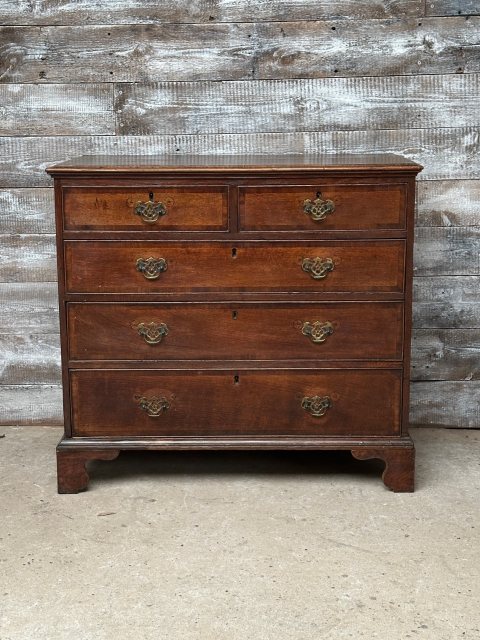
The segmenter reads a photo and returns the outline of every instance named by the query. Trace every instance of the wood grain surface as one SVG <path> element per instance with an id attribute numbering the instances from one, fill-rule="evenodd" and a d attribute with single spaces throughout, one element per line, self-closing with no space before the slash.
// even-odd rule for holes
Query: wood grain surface
<path id="1" fill-rule="evenodd" d="M 426 15 L 437 16 L 461 15 L 465 16 L 476 15 L 480 15 L 480 5 L 479 0 L 426 0 L 425 7 Z"/>
<path id="2" fill-rule="evenodd" d="M 111 0 L 106 4 L 93 0 L 45 0 L 40 4 L 23 0 L 13 4 L 10 0 L 0 0 L 0 15 L 4 24 L 73 25 L 96 22 L 100 24 L 199 23 L 226 22 L 246 22 L 272 20 L 282 22 L 287 16 L 291 20 L 301 20 L 336 19 L 340 18 L 355 20 L 359 18 L 372 19 L 411 16 L 415 17 L 422 14 L 425 0 L 369 0 L 363 3 L 356 0 L 336 0 L 333 6 L 331 0 L 269 0 L 258 2 L 251 0 L 176 0 L 172 3 L 155 0 Z M 443 0 L 435 3 L 440 7 L 431 15 L 439 15 L 437 11 L 451 12 L 454 16 L 459 12 L 453 10 L 454 5 L 463 4 L 463 0 Z M 475 0 L 464 0 L 468 4 L 475 5 Z"/>
<path id="3" fill-rule="evenodd" d="M 306 21 L 287 22 L 160 24 L 121 25 L 29 26 L 3 27 L 0 32 L 0 45 L 3 55 L 0 65 L 0 75 L 3 81 L 18 83 L 32 82 L 63 83 L 66 77 L 74 83 L 121 82 L 151 82 L 156 80 L 191 81 L 258 79 L 313 78 L 329 76 L 406 75 L 454 73 L 478 73 L 480 66 L 478 43 L 479 18 L 474 16 L 467 20 L 463 17 L 381 20 Z"/>
<path id="4" fill-rule="evenodd" d="M 323 372 L 319 370 L 312 372 L 275 370 L 267 372 L 247 371 L 237 374 L 233 371 L 212 372 L 124 371 L 72 371 L 71 376 L 73 422 L 76 436 L 140 436 L 183 435 L 199 436 L 220 435 L 354 435 L 393 435 L 399 433 L 399 403 L 401 391 L 401 371 L 368 371 L 348 370 Z M 323 417 L 314 417 L 302 407 L 302 398 L 326 395 L 331 398 L 331 406 Z M 168 402 L 168 410 L 156 417 L 152 417 L 140 407 L 140 398 L 161 398 Z M 211 401 L 197 402 L 200 396 L 207 398 Z M 382 402 L 376 402 L 375 397 L 382 397 Z M 252 425 L 252 414 L 257 417 Z M 96 402 L 88 401 L 95 396 Z"/>
<path id="5" fill-rule="evenodd" d="M 160 304 L 68 304 L 68 318 L 70 359 L 75 360 L 254 360 L 304 359 L 318 361 L 327 359 L 342 360 L 401 360 L 403 355 L 403 309 L 401 303 L 274 304 Z M 310 325 L 330 323 L 332 333 L 321 342 L 315 343 L 304 332 L 305 325 Z M 153 330 L 165 325 L 168 333 L 155 344 L 147 341 L 141 332 L 154 323 Z"/>
<path id="6" fill-rule="evenodd" d="M 240 292 L 244 293 L 297 292 L 317 293 L 326 296 L 331 292 L 387 293 L 402 294 L 404 287 L 404 241 L 391 241 L 374 242 L 334 242 L 272 243 L 256 242 L 252 245 L 244 242 L 217 243 L 199 242 L 190 244 L 159 242 L 129 242 L 126 246 L 120 242 L 102 241 L 65 241 L 66 292 L 70 293 L 125 294 L 170 294 L 174 292 L 184 296 L 203 295 L 207 292 Z M 333 261 L 333 268 L 323 279 L 315 279 L 302 267 L 304 259 Z M 154 279 L 147 279 L 136 267 L 138 259 L 146 260 L 150 259 L 166 261 L 166 269 Z M 382 270 L 376 270 L 374 266 L 377 261 L 382 262 Z"/>
<path id="7" fill-rule="evenodd" d="M 105 84 L 92 85 L 88 84 L 0 84 L 0 135 L 11 135 L 13 131 L 17 135 L 35 136 L 50 135 L 115 134 L 115 120 L 112 105 L 112 87 Z"/>
<path id="8" fill-rule="evenodd" d="M 286 80 L 259 80 L 224 82 L 165 82 L 149 84 L 118 83 L 116 87 L 115 110 L 117 121 L 117 133 L 123 135 L 138 135 L 176 133 L 203 134 L 314 131 L 376 129 L 450 127 L 453 121 L 459 126 L 478 126 L 480 122 L 478 106 L 479 76 L 475 74 L 461 75 L 443 75 L 330 78 Z"/>
<path id="9" fill-rule="evenodd" d="M 65 228 L 71 230 L 89 230 L 104 229 L 142 231 L 146 229 L 166 231 L 216 231 L 228 229 L 228 186 L 168 186 L 162 180 L 160 185 L 140 187 L 124 187 L 117 185 L 96 188 L 90 187 L 66 187 L 62 190 L 65 216 L 64 221 Z M 139 203 L 149 203 L 150 201 L 161 204 L 164 210 L 155 222 L 146 221 L 134 212 Z"/>

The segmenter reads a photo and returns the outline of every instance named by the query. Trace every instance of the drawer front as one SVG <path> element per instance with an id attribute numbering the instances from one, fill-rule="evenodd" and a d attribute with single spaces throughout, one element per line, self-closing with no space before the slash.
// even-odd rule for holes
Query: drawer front
<path id="1" fill-rule="evenodd" d="M 66 230 L 114 230 L 143 231 L 147 230 L 172 231 L 205 231 L 226 230 L 228 226 L 228 187 L 203 186 L 189 187 L 185 186 L 159 187 L 75 187 L 63 188 L 64 225 Z"/>
<path id="2" fill-rule="evenodd" d="M 405 229 L 406 219 L 406 185 L 398 183 L 390 184 L 354 184 L 244 187 L 240 188 L 239 195 L 240 224 L 242 229 L 251 231 L 298 230 L 310 231 L 321 230 L 391 230 Z"/>
<path id="3" fill-rule="evenodd" d="M 394 241 L 299 243 L 190 243 L 65 241 L 66 287 L 69 293 L 202 293 L 211 291 L 264 292 L 402 292 L 404 284 L 404 241 Z"/>
<path id="4" fill-rule="evenodd" d="M 304 359 L 369 360 L 402 360 L 403 303 L 358 303 L 306 304 L 295 305 L 281 304 L 261 305 L 235 304 L 102 304 L 74 303 L 68 304 L 69 350 L 71 360 L 187 360 L 191 359 L 214 360 L 293 360 Z"/>
<path id="5" fill-rule="evenodd" d="M 73 431 L 75 436 L 171 436 L 300 435 L 319 436 L 384 435 L 397 434 L 400 428 L 401 372 L 396 370 L 325 370 L 307 371 L 303 370 L 192 372 L 113 370 L 71 371 Z"/>

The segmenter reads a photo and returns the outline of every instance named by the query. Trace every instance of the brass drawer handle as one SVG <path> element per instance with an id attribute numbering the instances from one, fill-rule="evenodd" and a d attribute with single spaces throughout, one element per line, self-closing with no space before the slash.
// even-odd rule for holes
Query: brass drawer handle
<path id="1" fill-rule="evenodd" d="M 327 322 L 316 321 L 312 323 L 308 322 L 304 322 L 302 329 L 302 334 L 309 337 L 313 343 L 324 343 L 329 336 L 334 333 L 334 328 L 331 322 Z"/>
<path id="2" fill-rule="evenodd" d="M 313 279 L 318 280 L 326 278 L 329 272 L 333 271 L 335 265 L 331 258 L 326 258 L 316 257 L 314 258 L 303 258 L 302 263 L 302 270 L 308 273 Z"/>
<path id="3" fill-rule="evenodd" d="M 314 222 L 320 222 L 335 211 L 335 205 L 333 201 L 326 199 L 324 200 L 320 191 L 317 191 L 315 200 L 306 199 L 303 204 L 303 210 L 305 214 L 309 215 Z"/>
<path id="4" fill-rule="evenodd" d="M 166 412 L 170 407 L 170 405 L 166 398 L 162 397 L 158 397 L 154 396 L 149 398 L 145 396 L 135 396 L 134 398 L 137 402 L 140 409 L 146 412 L 149 417 L 159 417 L 161 414 Z"/>
<path id="5" fill-rule="evenodd" d="M 153 280 L 158 279 L 161 273 L 167 271 L 167 261 L 163 258 L 158 258 L 150 257 L 146 259 L 142 258 L 138 258 L 136 262 L 136 268 L 145 278 L 149 280 Z"/>
<path id="6" fill-rule="evenodd" d="M 167 335 L 169 331 L 167 325 L 163 323 L 149 322 L 151 323 L 142 323 L 144 322 L 134 325 L 138 333 L 144 340 L 147 344 L 152 345 L 160 343 L 162 341 L 163 337 Z"/>
<path id="7" fill-rule="evenodd" d="M 329 396 L 314 396 L 310 397 L 304 397 L 302 400 L 301 407 L 310 414 L 315 417 L 321 417 L 325 415 L 328 410 L 332 407 L 332 402 Z"/>
<path id="8" fill-rule="evenodd" d="M 161 202 L 156 202 L 151 200 L 146 202 L 138 201 L 135 205 L 134 210 L 134 214 L 140 217 L 145 222 L 151 224 L 155 223 L 160 217 L 166 215 L 167 212 L 165 204 Z"/>

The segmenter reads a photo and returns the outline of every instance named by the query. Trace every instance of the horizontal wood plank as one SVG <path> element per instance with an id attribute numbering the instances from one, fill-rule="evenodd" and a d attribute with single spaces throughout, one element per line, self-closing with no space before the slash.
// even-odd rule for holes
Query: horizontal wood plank
<path id="1" fill-rule="evenodd" d="M 403 19 L 383 21 L 377 20 L 349 22 L 316 22 L 266 23 L 258 25 L 254 38 L 258 44 L 254 66 L 253 78 L 309 78 L 329 76 L 374 76 L 460 73 L 478 72 L 480 68 L 480 52 L 478 47 L 479 18 L 450 17 L 442 18 Z"/>
<path id="2" fill-rule="evenodd" d="M 115 24 L 247 22 L 263 20 L 284 21 L 287 16 L 289 20 L 310 20 L 343 18 L 352 20 L 359 19 L 416 16 L 423 14 L 423 0 L 370 0 L 366 3 L 355 0 L 337 0 L 334 4 L 329 0 L 264 0 L 260 2 L 249 0 L 176 0 L 172 2 L 153 0 L 123 0 L 114 2 L 100 3 L 96 0 L 44 0 L 40 3 L 32 2 L 28 0 L 0 0 L 0 13 L 2 24 L 17 25 L 76 25 L 80 23 Z"/>
<path id="3" fill-rule="evenodd" d="M 445 180 L 441 181 L 422 181 L 417 184 L 417 205 L 416 226 L 447 227 L 464 227 L 480 225 L 480 214 L 479 210 L 480 196 L 480 180 Z"/>
<path id="4" fill-rule="evenodd" d="M 152 84 L 116 84 L 115 109 L 117 120 L 117 133 L 124 135 L 175 134 L 245 133 L 338 130 L 450 127 L 453 121 L 459 127 L 480 125 L 480 110 L 478 106 L 480 91 L 480 75 L 442 75 L 352 78 L 328 78 L 308 80 L 217 82 L 164 82 Z"/>
<path id="5" fill-rule="evenodd" d="M 414 278 L 414 293 L 413 320 L 415 328 L 480 328 L 480 306 L 479 302 L 480 276 L 441 276 L 439 277 L 420 277 Z"/>
<path id="6" fill-rule="evenodd" d="M 2 385 L 0 389 L 0 425 L 63 425 L 62 390 L 61 385 Z"/>
<path id="7" fill-rule="evenodd" d="M 55 242 L 54 235 L 24 235 L 0 236 L 0 282 L 55 282 L 57 278 Z"/>
<path id="8" fill-rule="evenodd" d="M 478 400 L 480 396 L 480 381 L 474 381 L 468 382 L 452 381 L 439 382 L 420 381 L 411 383 L 411 401 L 410 420 L 411 424 L 428 425 L 436 425 L 461 428 L 480 428 L 480 404 Z"/>
<path id="9" fill-rule="evenodd" d="M 220 24 L 120 25 L 86 25 L 81 26 L 37 27 L 6 27 L 0 30 L 0 48 L 3 54 L 0 64 L 0 80 L 4 82 L 38 82 L 63 83 L 67 77 L 71 83 L 127 81 L 142 82 L 158 78 L 177 80 L 235 79 L 252 77 L 253 43 L 252 26 L 247 24 Z"/>
<path id="10" fill-rule="evenodd" d="M 474 15 L 480 15 L 480 0 L 426 0 L 426 16 L 456 16 L 461 15 L 465 16 Z"/>
<path id="11" fill-rule="evenodd" d="M 0 84 L 0 135 L 52 135 L 113 134 L 115 129 L 113 106 L 112 86 L 107 84 L 94 85 L 82 84 Z"/>
<path id="12" fill-rule="evenodd" d="M 27 188 L 0 190 L 0 234 L 11 233 L 29 233 L 33 234 L 42 233 L 55 233 L 54 208 L 54 196 L 52 188 Z"/>
<path id="13" fill-rule="evenodd" d="M 56 334 L 43 334 L 38 335 L 27 334 L 19 335 L 10 335 L 0 334 L 0 385 L 23 384 L 61 384 L 60 347 L 60 336 Z"/>
<path id="14" fill-rule="evenodd" d="M 459 227 L 431 228 L 423 227 L 416 229 L 415 235 L 414 258 L 414 275 L 419 276 L 462 275 L 480 275 L 480 226 L 475 227 Z"/>
<path id="15" fill-rule="evenodd" d="M 0 284 L 0 333 L 6 333 L 15 334 L 28 332 L 37 333 L 58 333 L 59 329 L 58 316 L 58 308 L 57 285 L 53 282 L 23 282 L 19 283 L 6 283 Z"/>
<path id="16" fill-rule="evenodd" d="M 49 26 L 4 27 L 0 32 L 0 46 L 3 54 L 0 65 L 0 81 L 17 83 L 32 82 L 63 83 L 66 77 L 74 83 L 117 82 L 151 82 L 159 79 L 175 81 L 310 78 L 330 76 L 369 76 L 467 73 L 480 72 L 480 53 L 478 45 L 479 18 L 473 17 L 468 20 L 462 17 L 434 18 L 419 19 L 361 20 L 314 21 L 213 24 L 184 24 Z"/>
<path id="17" fill-rule="evenodd" d="M 480 329 L 418 329 L 414 331 L 412 345 L 412 380 L 480 380 Z"/>
<path id="18" fill-rule="evenodd" d="M 117 136 L 7 137 L 0 138 L 0 187 L 39 187 L 52 185 L 51 180 L 45 172 L 45 167 L 51 163 L 74 158 L 83 154 L 98 155 L 156 155 L 181 153 L 186 154 L 239 154 L 243 155 L 295 153 L 336 153 L 340 149 L 346 153 L 372 154 L 377 153 L 395 153 L 419 162 L 426 168 L 418 175 L 420 180 L 434 180 L 458 178 L 480 178 L 480 128 L 452 128 L 448 129 L 381 130 L 290 133 L 237 134 L 158 136 Z"/>

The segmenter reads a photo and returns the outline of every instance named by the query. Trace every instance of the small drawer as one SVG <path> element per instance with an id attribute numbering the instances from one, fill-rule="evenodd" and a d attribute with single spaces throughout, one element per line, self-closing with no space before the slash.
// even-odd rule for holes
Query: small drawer
<path id="1" fill-rule="evenodd" d="M 66 287 L 70 293 L 124 293 L 137 294 L 222 292 L 333 292 L 398 293 L 404 290 L 404 241 L 367 241 L 299 243 L 276 242 L 234 243 L 204 243 L 84 241 L 65 241 Z"/>
<path id="2" fill-rule="evenodd" d="M 311 231 L 334 230 L 342 231 L 369 230 L 394 230 L 405 229 L 406 219 L 406 185 L 402 183 L 388 184 L 316 184 L 309 185 L 240 187 L 239 194 L 240 228 L 244 231 Z"/>
<path id="3" fill-rule="evenodd" d="M 168 436 L 264 436 L 268 435 L 351 436 L 382 436 L 398 434 L 400 429 L 401 370 L 320 370 L 235 371 L 84 370 L 72 371 L 70 375 L 71 387 L 73 427 L 75 436 L 117 437 Z"/>
<path id="4" fill-rule="evenodd" d="M 83 187 L 79 186 L 63 188 L 64 225 L 66 230 L 94 230 L 135 231 L 155 230 L 162 231 L 219 231 L 228 229 L 228 187 L 204 186 L 175 186 L 129 187 L 121 186 Z"/>
<path id="5" fill-rule="evenodd" d="M 206 304 L 159 303 L 139 304 L 109 303 L 68 303 L 67 310 L 69 333 L 69 355 L 71 360 L 217 360 L 402 360 L 403 304 L 399 302 L 352 302 L 348 303 L 300 304 Z"/>

